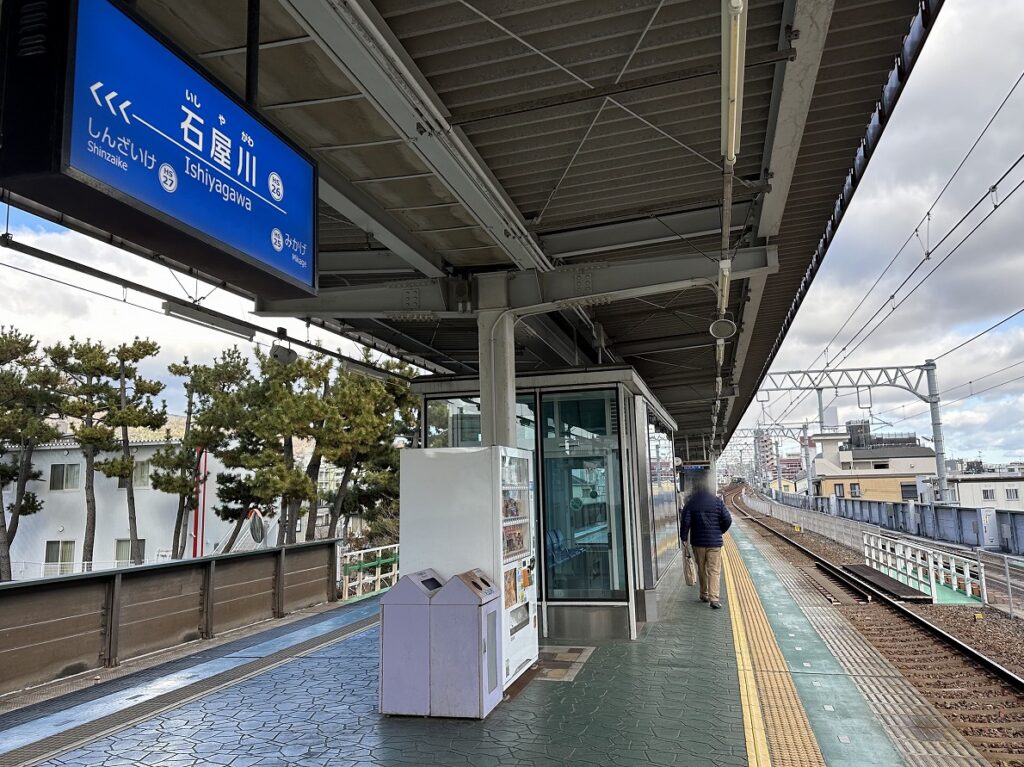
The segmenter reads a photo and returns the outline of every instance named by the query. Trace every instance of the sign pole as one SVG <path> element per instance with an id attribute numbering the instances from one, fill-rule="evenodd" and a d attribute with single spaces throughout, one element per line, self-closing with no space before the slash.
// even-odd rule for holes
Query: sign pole
<path id="1" fill-rule="evenodd" d="M 245 100 L 248 105 L 255 108 L 257 105 L 259 70 L 260 28 L 260 0 L 248 0 L 247 15 L 246 68 L 245 93 Z"/>

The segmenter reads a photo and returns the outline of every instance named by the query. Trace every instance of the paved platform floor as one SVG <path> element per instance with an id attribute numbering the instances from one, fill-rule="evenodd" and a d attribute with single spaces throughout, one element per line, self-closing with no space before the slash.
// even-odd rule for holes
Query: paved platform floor
<path id="1" fill-rule="evenodd" d="M 372 619 L 377 607 L 372 601 L 328 611 L 287 628 L 198 655 L 193 665 L 154 670 L 117 680 L 117 688 L 88 690 L 0 717 L 0 766 L 14 763 L 15 748 L 38 747 L 37 763 L 82 767 L 156 765 L 195 767 L 199 765 L 323 767 L 425 765 L 535 767 L 562 765 L 724 767 L 767 764 L 764 741 L 774 744 L 772 767 L 827 763 L 832 767 L 906 764 L 858 689 L 772 568 L 777 566 L 738 528 L 729 551 L 729 588 L 722 590 L 725 609 L 715 611 L 696 600 L 696 590 L 683 584 L 677 564 L 659 590 L 659 621 L 643 625 L 639 641 L 596 641 L 582 637 L 573 644 L 596 648 L 570 681 L 532 681 L 484 721 L 381 717 L 377 712 L 378 630 Z M 164 691 L 217 680 L 234 667 L 247 673 L 149 711 Z M 112 721 L 56 756 L 46 748 L 64 733 Z"/>

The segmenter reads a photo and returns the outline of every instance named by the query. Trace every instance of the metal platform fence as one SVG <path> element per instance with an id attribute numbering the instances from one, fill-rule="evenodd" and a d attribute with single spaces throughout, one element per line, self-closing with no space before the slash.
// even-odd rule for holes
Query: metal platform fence
<path id="1" fill-rule="evenodd" d="M 925 530 L 941 531 L 943 538 L 917 542 L 935 551 L 971 560 L 983 574 L 980 584 L 988 604 L 1014 617 L 1024 617 L 1024 559 L 1005 552 L 988 551 L 961 541 L 974 539 L 975 524 L 978 509 L 958 508 L 959 515 L 950 513 L 954 507 L 850 500 L 833 506 L 834 499 L 785 493 L 777 500 L 747 492 L 746 503 L 755 510 L 810 530 L 859 552 L 863 533 L 889 531 L 896 536 L 927 537 L 917 532 L 911 532 L 903 528 L 919 529 L 903 523 L 913 518 L 915 510 L 930 520 Z M 1009 536 L 1007 530 L 1017 528 L 1016 518 L 1024 518 L 1024 513 L 996 510 L 1000 520 L 1000 533 L 1003 541 L 1024 540 Z M 953 582 L 955 568 L 948 559 L 942 559 L 948 582 Z M 860 519 L 872 519 L 888 523 L 894 519 L 897 524 L 870 524 Z M 838 516 L 841 511 L 854 517 Z M 976 588 L 974 596 L 980 596 Z"/>
<path id="2" fill-rule="evenodd" d="M 356 551 L 339 551 L 337 569 L 340 580 L 339 596 L 341 601 L 348 602 L 359 600 L 379 594 L 394 586 L 399 576 L 399 545 L 395 544 L 386 546 Z"/>

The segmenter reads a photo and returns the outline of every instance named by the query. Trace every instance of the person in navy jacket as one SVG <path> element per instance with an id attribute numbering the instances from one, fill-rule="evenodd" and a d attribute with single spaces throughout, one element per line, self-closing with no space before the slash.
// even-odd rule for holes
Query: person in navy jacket
<path id="1" fill-rule="evenodd" d="M 711 609 L 721 608 L 720 599 L 721 551 L 723 544 L 723 534 L 731 527 L 732 519 L 722 500 L 707 488 L 707 476 L 701 475 L 696 478 L 694 490 L 684 505 L 679 516 L 679 533 L 681 542 L 686 543 L 688 539 L 692 547 L 699 580 L 701 601 L 710 603 Z"/>

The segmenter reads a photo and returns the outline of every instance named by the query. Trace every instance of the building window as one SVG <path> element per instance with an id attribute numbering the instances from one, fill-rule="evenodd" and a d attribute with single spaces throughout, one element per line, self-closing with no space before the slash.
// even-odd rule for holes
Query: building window
<path id="1" fill-rule="evenodd" d="M 835 496 L 838 498 L 844 498 L 844 484 L 836 484 L 834 487 Z"/>
<path id="2" fill-rule="evenodd" d="M 982 500 L 995 500 L 995 489 L 982 489 Z"/>
<path id="3" fill-rule="evenodd" d="M 873 465 L 873 469 L 880 470 L 886 470 L 890 468 L 889 462 L 874 462 Z"/>
<path id="4" fill-rule="evenodd" d="M 75 540 L 55 540 L 45 542 L 45 555 L 44 576 L 66 575 L 72 573 L 74 569 L 75 551 Z"/>
<path id="5" fill-rule="evenodd" d="M 845 470 L 849 470 L 853 467 L 852 466 L 851 462 L 841 462 L 841 469 Z"/>
<path id="6" fill-rule="evenodd" d="M 850 494 L 852 498 L 857 498 L 861 497 L 861 488 L 859 483 L 850 483 Z"/>
<path id="7" fill-rule="evenodd" d="M 132 564 L 131 557 L 131 543 L 130 539 L 115 539 L 115 558 L 117 567 L 126 567 Z M 145 548 L 146 540 L 140 538 L 138 542 L 139 544 L 141 558 L 145 562 Z"/>
<path id="8" fill-rule="evenodd" d="M 1016 488 L 1008 488 L 1005 490 L 1006 500 L 1012 500 L 1014 501 L 1019 500 L 1019 490 Z"/>
<path id="9" fill-rule="evenodd" d="M 901 499 L 905 501 L 911 500 L 918 501 L 918 492 L 916 483 L 901 483 L 900 487 L 901 489 Z"/>
<path id="10" fill-rule="evenodd" d="M 79 488 L 80 468 L 79 464 L 52 464 L 50 468 L 50 473 L 49 490 L 71 490 Z"/>
<path id="11" fill-rule="evenodd" d="M 147 460 L 143 461 L 136 460 L 134 464 L 133 473 L 133 486 L 136 488 L 144 488 L 150 486 L 149 476 L 150 472 L 151 462 Z M 118 477 L 118 487 L 125 490 L 127 482 L 125 477 Z"/>

